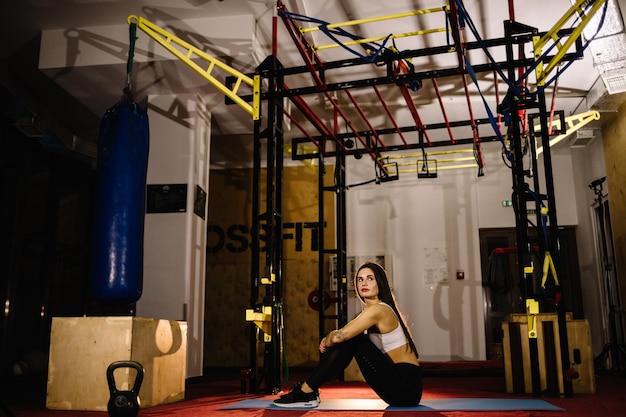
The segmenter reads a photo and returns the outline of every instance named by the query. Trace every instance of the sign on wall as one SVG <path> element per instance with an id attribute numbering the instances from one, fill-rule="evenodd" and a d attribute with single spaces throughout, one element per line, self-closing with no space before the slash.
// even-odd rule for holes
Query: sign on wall
<path id="1" fill-rule="evenodd" d="M 432 248 L 424 248 L 424 261 L 425 263 L 423 271 L 424 282 L 424 286 L 431 287 L 438 285 L 449 285 L 447 262 L 447 248 L 434 247 Z"/>

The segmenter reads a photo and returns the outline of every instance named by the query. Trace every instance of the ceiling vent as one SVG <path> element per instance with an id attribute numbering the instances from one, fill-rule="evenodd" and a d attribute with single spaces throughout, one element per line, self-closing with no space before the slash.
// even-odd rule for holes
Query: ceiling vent
<path id="1" fill-rule="evenodd" d="M 602 76 L 602 78 L 608 93 L 611 94 L 615 94 L 623 92 L 626 92 L 626 73 L 622 74 L 607 76 Z"/>
<path id="2" fill-rule="evenodd" d="M 596 135 L 593 129 L 580 129 L 575 132 L 575 135 L 572 135 L 569 142 L 569 146 L 572 148 L 586 147 L 588 145 L 595 139 Z"/>
<path id="3" fill-rule="evenodd" d="M 589 46 L 589 50 L 592 55 L 594 63 L 599 72 L 601 78 L 608 94 L 614 94 L 626 92 L 626 63 L 624 57 L 626 57 L 626 34 L 624 31 L 624 20 L 617 0 L 608 0 L 606 6 L 606 13 L 604 13 L 604 6 L 600 9 L 596 13 L 585 28 L 583 32 L 586 39 L 593 39 Z M 598 29 L 602 23 L 602 28 Z"/>

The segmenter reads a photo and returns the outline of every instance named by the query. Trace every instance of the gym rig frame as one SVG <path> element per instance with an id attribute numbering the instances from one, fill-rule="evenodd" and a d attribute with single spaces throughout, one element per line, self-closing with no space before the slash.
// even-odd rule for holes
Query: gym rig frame
<path id="1" fill-rule="evenodd" d="M 492 123 L 488 118 L 448 122 L 443 108 L 445 123 L 425 125 L 421 123 L 417 109 L 406 93 L 408 83 L 430 80 L 437 89 L 437 78 L 462 77 L 467 92 L 466 76 L 474 73 L 506 71 L 508 80 L 516 80 L 520 69 L 535 68 L 538 84 L 537 92 L 530 94 L 510 89 L 507 93 L 509 109 L 497 109 L 507 113 L 507 134 L 513 185 L 519 276 L 523 278 L 523 292 L 529 317 L 540 312 L 532 286 L 531 245 L 529 235 L 529 201 L 535 201 L 539 253 L 550 252 L 557 269 L 559 264 L 559 237 L 550 148 L 550 135 L 556 133 L 566 134 L 563 114 L 559 113 L 561 131 L 553 132 L 553 116 L 547 108 L 544 87 L 549 72 L 558 64 L 578 59 L 584 49 L 580 37 L 584 25 L 605 1 L 579 1 L 569 11 L 582 17 L 579 27 L 562 29 L 565 15 L 550 32 L 539 33 L 537 29 L 511 20 L 504 21 L 504 38 L 465 43 L 459 24 L 459 1 L 451 1 L 446 9 L 459 66 L 428 71 L 400 73 L 393 68 L 399 56 L 386 50 L 369 63 L 359 58 L 324 63 L 291 18 L 283 3 L 278 1 L 278 14 L 299 50 L 306 65 L 285 69 L 276 57 L 276 37 L 272 54 L 254 72 L 268 85 L 260 98 L 266 105 L 267 117 L 254 120 L 254 166 L 250 308 L 247 312 L 247 320 L 255 323 L 250 325 L 250 368 L 242 373 L 242 391 L 245 377 L 249 384 L 249 393 L 258 391 L 263 378 L 265 393 L 277 393 L 281 388 L 280 374 L 284 365 L 284 337 L 282 331 L 283 248 L 282 244 L 283 118 L 291 116 L 284 110 L 284 99 L 289 99 L 316 128 L 319 134 L 292 139 L 292 160 L 318 160 L 319 224 L 324 226 L 324 193 L 335 193 L 336 248 L 324 248 L 323 226 L 319 227 L 319 305 L 324 305 L 325 254 L 336 255 L 338 283 L 336 315 L 326 315 L 323 308 L 319 308 L 319 337 L 326 336 L 325 319 L 336 319 L 338 329 L 347 323 L 346 182 L 346 157 L 360 152 L 369 154 L 377 166 L 378 180 L 382 182 L 398 178 L 380 163 L 381 152 L 467 144 L 472 145 L 479 169 L 478 175 L 482 175 L 481 143 L 502 140 L 502 135 L 478 136 L 478 125 Z M 355 131 L 349 120 L 343 119 L 352 132 L 342 133 L 330 131 L 302 98 L 305 94 L 324 93 L 340 116 L 345 117 L 330 93 L 358 88 L 375 88 L 384 84 L 395 84 L 400 88 L 415 121 L 414 125 L 386 129 Z M 387 67 L 387 76 L 340 83 L 325 83 L 326 75 L 335 69 L 372 64 Z M 546 191 L 541 194 L 538 174 L 538 161 L 535 140 L 530 140 L 531 166 L 524 166 L 525 145 L 520 113 L 535 111 L 529 118 L 531 126 L 529 135 L 541 141 Z M 468 67 L 464 55 L 470 49 L 506 47 L 506 60 Z M 449 129 L 457 126 L 471 126 L 475 136 L 447 141 L 430 141 L 428 130 Z M 563 302 L 557 308 L 563 376 L 570 364 Z M 541 396 L 537 338 L 529 333 L 533 396 Z M 418 131 L 418 142 L 385 147 L 380 136 Z M 423 49 L 403 51 L 404 59 L 450 53 L 450 44 Z M 315 85 L 291 89 L 284 82 L 288 75 L 310 73 Z M 565 46 L 551 56 L 541 56 L 542 48 L 556 38 L 567 38 Z M 334 158 L 334 186 L 324 187 L 324 163 L 326 158 Z M 531 58 L 515 56 L 524 44 L 532 44 L 536 55 Z M 261 183 L 261 155 L 265 142 L 266 162 L 265 188 Z M 263 364 L 258 363 L 258 330 L 263 334 Z M 572 396 L 572 381 L 564 378 L 565 396 Z M 298 153 L 299 145 L 314 146 L 318 152 Z M 265 252 L 261 253 L 260 237 L 262 229 L 265 234 Z M 350 141 L 360 141 L 362 149 L 350 148 Z M 264 208 L 260 204 L 262 187 L 266 191 Z M 595 2 L 586 16 L 582 9 Z M 532 190 L 527 182 L 532 176 Z M 569 278 L 561 275 L 561 283 Z"/>

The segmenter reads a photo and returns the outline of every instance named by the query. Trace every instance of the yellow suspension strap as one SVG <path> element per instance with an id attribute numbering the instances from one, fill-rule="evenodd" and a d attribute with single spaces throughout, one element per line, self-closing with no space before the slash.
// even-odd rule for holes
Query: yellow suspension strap
<path id="1" fill-rule="evenodd" d="M 541 288 L 544 301 L 552 300 L 553 304 L 556 306 L 560 302 L 561 296 L 560 284 L 558 278 L 557 272 L 550 251 L 546 250 L 544 256 L 542 275 Z M 541 222 L 545 239 L 546 248 L 548 247 L 547 233 L 548 207 L 541 207 L 540 213 L 542 218 Z M 549 273 L 552 274 L 553 279 L 556 290 L 553 297 L 550 297 L 549 291 L 547 290 L 546 285 Z"/>
<path id="2" fill-rule="evenodd" d="M 544 300 L 550 299 L 548 292 L 546 288 L 546 284 L 549 272 L 551 272 L 553 277 L 554 283 L 557 289 L 554 294 L 553 301 L 554 305 L 556 305 L 560 302 L 561 296 L 560 284 L 558 278 L 555 266 L 551 255 L 549 251 L 546 251 L 544 256 L 543 271 L 541 286 L 542 291 Z"/>

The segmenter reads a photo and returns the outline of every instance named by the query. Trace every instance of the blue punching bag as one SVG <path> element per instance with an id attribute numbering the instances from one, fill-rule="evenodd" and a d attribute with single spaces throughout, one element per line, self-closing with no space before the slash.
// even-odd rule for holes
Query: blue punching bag
<path id="1" fill-rule="evenodd" d="M 149 147 L 149 130 L 147 112 L 127 96 L 106 112 L 101 123 L 98 147 L 96 200 L 90 279 L 92 294 L 97 301 L 107 304 L 131 304 L 141 297 L 143 285 L 143 254 L 146 181 Z"/>

